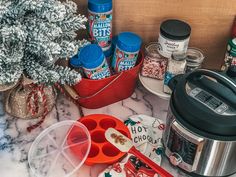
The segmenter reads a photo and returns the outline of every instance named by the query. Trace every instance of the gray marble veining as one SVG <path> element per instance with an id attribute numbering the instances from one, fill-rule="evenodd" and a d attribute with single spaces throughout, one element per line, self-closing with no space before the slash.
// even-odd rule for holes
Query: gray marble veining
<path id="1" fill-rule="evenodd" d="M 37 122 L 37 120 L 23 120 L 12 117 L 4 113 L 2 102 L 2 94 L 0 94 L 0 167 L 0 177 L 32 177 L 34 176 L 29 168 L 27 157 L 29 149 L 32 143 L 39 134 L 42 131 L 54 123 L 64 120 L 76 120 L 80 118 L 78 107 L 60 95 L 54 108 L 47 117 L 45 121 L 40 128 L 38 128 L 29 133 L 26 130 L 27 127 Z M 156 96 L 150 93 L 141 86 L 139 86 L 135 91 L 131 97 L 124 100 L 102 108 L 96 109 L 87 109 L 83 108 L 84 115 L 99 113 L 112 115 L 122 120 L 126 119 L 130 116 L 136 114 L 145 114 L 165 120 L 168 107 L 168 101 L 162 100 Z M 98 173 L 104 169 L 107 165 L 95 165 L 91 167 L 83 165 L 74 176 L 77 177 L 97 177 Z M 176 177 L 183 177 L 187 175 L 177 169 L 170 166 L 167 160 L 163 158 L 162 166 L 172 173 Z"/>

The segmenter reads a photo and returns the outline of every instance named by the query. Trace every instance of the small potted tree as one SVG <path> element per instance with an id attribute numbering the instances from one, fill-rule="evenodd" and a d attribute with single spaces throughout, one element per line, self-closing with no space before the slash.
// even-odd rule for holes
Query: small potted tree
<path id="1" fill-rule="evenodd" d="M 88 43 L 86 40 L 76 40 L 77 35 L 76 30 L 85 29 L 86 17 L 77 13 L 77 6 L 74 2 L 67 0 L 62 2 L 55 0 L 1 0 L 0 3 L 0 91 L 4 91 L 9 90 L 5 93 L 6 97 L 5 107 L 7 112 L 14 116 L 22 118 L 28 118 L 45 117 L 54 104 L 56 96 L 53 87 L 55 83 L 72 85 L 80 81 L 81 75 L 77 72 L 69 68 L 56 65 L 55 62 L 58 60 L 66 59 L 76 54 L 79 48 Z"/>

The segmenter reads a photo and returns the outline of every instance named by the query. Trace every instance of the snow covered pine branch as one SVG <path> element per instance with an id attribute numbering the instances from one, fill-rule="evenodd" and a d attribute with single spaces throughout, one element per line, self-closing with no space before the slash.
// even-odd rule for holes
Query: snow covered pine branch
<path id="1" fill-rule="evenodd" d="M 58 82 L 62 84 L 67 84 L 71 85 L 77 83 L 81 78 L 80 74 L 70 69 L 53 65 L 57 59 L 65 59 L 74 55 L 75 55 L 79 48 L 87 44 L 86 40 L 79 41 L 74 39 L 77 37 L 76 31 L 80 29 L 85 29 L 85 24 L 87 20 L 83 15 L 77 14 L 77 6 L 74 2 L 67 0 L 63 2 L 56 0 L 1 0 L 0 3 L 0 85 L 10 84 L 18 81 L 24 71 L 27 75 L 32 79 L 38 83 L 51 84 Z"/>

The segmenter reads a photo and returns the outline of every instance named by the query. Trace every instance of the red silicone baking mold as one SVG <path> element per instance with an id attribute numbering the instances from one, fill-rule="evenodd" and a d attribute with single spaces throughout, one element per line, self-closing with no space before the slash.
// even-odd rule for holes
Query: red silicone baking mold
<path id="1" fill-rule="evenodd" d="M 93 114 L 81 118 L 78 121 L 85 125 L 89 131 L 89 132 L 91 136 L 91 148 L 85 164 L 90 165 L 101 163 L 107 164 L 111 164 L 118 161 L 119 159 L 123 157 L 126 153 L 121 152 L 106 140 L 105 135 L 105 131 L 109 128 L 111 127 L 116 129 L 123 134 L 128 137 L 131 138 L 130 132 L 123 122 L 116 118 L 112 116 L 103 114 Z M 78 151 L 74 148 L 70 149 L 75 153 L 77 157 L 81 157 L 81 151 L 82 150 Z M 73 131 L 76 135 L 76 130 L 72 130 L 72 134 L 73 136 Z M 71 142 L 70 138 L 74 138 L 72 137 L 68 137 L 70 142 Z"/>

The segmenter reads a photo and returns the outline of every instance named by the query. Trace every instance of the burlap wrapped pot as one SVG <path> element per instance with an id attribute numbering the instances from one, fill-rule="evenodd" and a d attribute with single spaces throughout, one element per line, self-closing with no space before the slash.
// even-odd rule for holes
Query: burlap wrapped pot
<path id="1" fill-rule="evenodd" d="M 56 100 L 57 94 L 53 86 L 46 86 L 35 84 L 30 80 L 24 77 L 23 77 L 22 81 L 18 83 L 18 85 L 12 89 L 5 92 L 4 96 L 5 104 L 5 111 L 12 116 L 24 119 L 31 119 L 46 116 L 47 113 L 50 112 L 54 105 Z"/>

